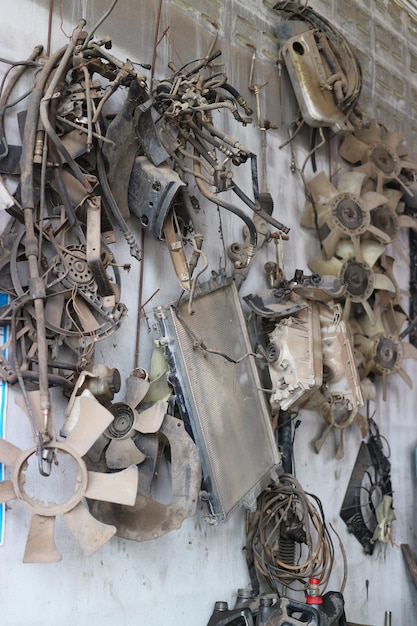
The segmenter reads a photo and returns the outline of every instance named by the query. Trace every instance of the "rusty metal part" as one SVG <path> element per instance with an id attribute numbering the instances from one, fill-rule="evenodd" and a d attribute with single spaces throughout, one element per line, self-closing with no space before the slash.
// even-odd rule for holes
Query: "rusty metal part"
<path id="1" fill-rule="evenodd" d="M 159 432 L 168 443 L 170 451 L 171 477 L 171 495 L 169 503 L 162 503 L 152 498 L 151 488 L 152 480 L 149 480 L 147 467 L 139 466 L 139 487 L 134 506 L 129 508 L 108 503 L 90 501 L 91 512 L 99 519 L 106 523 L 115 524 L 118 536 L 137 541 L 145 541 L 157 538 L 175 529 L 180 528 L 185 518 L 195 515 L 201 481 L 201 467 L 197 447 L 185 430 L 182 421 L 166 414 Z"/>
<path id="2" fill-rule="evenodd" d="M 92 554 L 111 538 L 116 533 L 116 528 L 99 522 L 88 511 L 81 500 L 85 497 L 89 497 L 132 505 L 135 499 L 138 481 L 137 468 L 133 466 L 119 474 L 107 474 L 89 471 L 82 457 L 112 420 L 112 414 L 95 400 L 83 396 L 81 408 L 77 423 L 70 435 L 64 443 L 52 439 L 43 446 L 42 453 L 50 456 L 53 461 L 51 468 L 50 478 L 59 474 L 58 480 L 69 476 L 73 478 L 73 489 L 68 494 L 64 482 L 55 503 L 43 494 L 43 486 L 39 480 L 39 474 L 30 473 L 31 460 L 39 454 L 38 445 L 24 451 L 5 440 L 0 440 L 0 460 L 13 469 L 13 478 L 0 482 L 0 498 L 3 503 L 11 499 L 18 499 L 32 514 L 31 522 L 23 561 L 32 563 L 60 561 L 61 556 L 54 544 L 55 517 L 59 514 L 80 545 L 86 555 Z M 41 407 L 39 392 L 29 392 L 29 402 L 38 415 Z M 61 464 L 63 470 L 54 469 Z M 21 402 L 20 407 L 27 409 Z"/>
<path id="3" fill-rule="evenodd" d="M 361 70 L 355 53 L 345 38 L 326 20 L 309 7 L 301 7 L 295 2 L 279 2 L 273 7 L 283 19 L 275 28 L 280 47 L 280 56 L 285 64 L 304 120 L 312 127 L 329 126 L 336 132 L 344 130 L 353 130 L 354 108 L 359 97 L 362 84 Z"/>
<path id="4" fill-rule="evenodd" d="M 146 156 L 139 156 L 135 160 L 130 179 L 128 192 L 129 208 L 132 214 L 138 218 L 143 228 L 152 232 L 155 237 L 162 239 L 164 226 L 168 215 L 176 196 L 185 184 L 174 170 L 165 163 L 156 167 Z"/>

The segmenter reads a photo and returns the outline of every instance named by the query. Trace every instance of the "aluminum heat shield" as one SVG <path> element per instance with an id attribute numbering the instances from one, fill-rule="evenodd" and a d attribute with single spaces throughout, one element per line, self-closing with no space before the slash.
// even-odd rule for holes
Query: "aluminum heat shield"
<path id="1" fill-rule="evenodd" d="M 277 475 L 280 458 L 275 442 L 268 412 L 237 291 L 234 283 L 216 277 L 200 287 L 192 304 L 193 314 L 189 313 L 188 302 L 158 308 L 155 312 L 163 337 L 161 338 L 170 367 L 170 378 L 175 390 L 182 418 L 199 448 L 203 473 L 203 486 L 201 496 L 207 499 L 212 521 L 221 523 L 237 505 L 255 508 L 257 496 Z"/>

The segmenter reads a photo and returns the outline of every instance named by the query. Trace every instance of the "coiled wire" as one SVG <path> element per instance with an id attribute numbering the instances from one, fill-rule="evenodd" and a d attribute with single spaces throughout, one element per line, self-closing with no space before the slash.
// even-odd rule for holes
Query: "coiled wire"
<path id="1" fill-rule="evenodd" d="M 258 508 L 249 525 L 248 533 L 251 537 L 251 547 L 256 571 L 263 577 L 273 590 L 277 591 L 277 584 L 297 590 L 301 587 L 307 588 L 310 575 L 320 579 L 320 586 L 323 591 L 329 580 L 334 560 L 334 546 L 325 523 L 321 502 L 316 496 L 306 493 L 292 474 L 281 474 L 278 485 L 267 488 L 258 499 Z M 288 551 L 289 538 L 286 534 L 289 517 L 299 522 L 293 536 L 294 546 L 300 546 L 297 562 L 285 557 L 290 554 L 295 555 L 295 551 Z"/>

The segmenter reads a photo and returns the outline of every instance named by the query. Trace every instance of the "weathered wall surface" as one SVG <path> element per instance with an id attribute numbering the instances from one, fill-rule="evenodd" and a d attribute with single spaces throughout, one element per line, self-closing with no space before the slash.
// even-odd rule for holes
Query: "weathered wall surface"
<path id="1" fill-rule="evenodd" d="M 60 563 L 47 565 L 23 565 L 21 561 L 30 515 L 16 502 L 7 505 L 5 543 L 0 549 L 0 592 L 1 622 L 8 626 L 51 626 L 59 623 L 131 626 L 138 624 L 205 626 L 217 599 L 234 603 L 237 589 L 249 583 L 244 554 L 245 534 L 244 512 L 237 511 L 225 525 L 213 526 L 206 523 L 203 503 L 195 518 L 184 521 L 182 528 L 152 542 L 140 543 L 114 538 L 92 557 L 86 559 L 58 518 L 57 543 L 64 557 Z M 371 557 L 363 555 L 361 546 L 349 535 L 338 515 L 360 441 L 359 429 L 350 428 L 345 437 L 345 456 L 340 462 L 335 459 L 335 442 L 330 438 L 318 456 L 311 445 L 322 429 L 322 419 L 314 413 L 302 411 L 295 437 L 295 470 L 303 487 L 321 498 L 328 522 L 334 526 L 344 545 L 349 566 L 345 596 L 348 621 L 383 626 L 385 611 L 392 611 L 393 624 L 413 624 L 417 619 L 416 595 L 398 545 L 405 542 L 417 550 L 415 525 L 416 493 L 413 454 L 417 439 L 415 421 L 416 389 L 410 391 L 398 375 L 388 379 L 387 401 L 382 401 L 381 388 L 371 410 L 390 446 L 396 520 L 393 527 L 393 544 L 377 549 Z M 223 51 L 221 59 L 230 81 L 255 105 L 248 88 L 252 46 L 256 48 L 255 80 L 261 88 L 263 114 L 277 127 L 268 132 L 268 183 L 274 199 L 276 218 L 291 228 L 290 239 L 284 246 L 286 272 L 290 278 L 298 267 L 308 272 L 307 263 L 319 248 L 315 235 L 298 226 L 305 197 L 300 179 L 291 170 L 291 146 L 281 147 L 288 137 L 287 126 L 297 109 L 285 74 L 278 69 L 272 2 L 257 0 L 163 0 L 154 78 L 165 77 L 169 60 L 178 66 L 206 55 L 218 24 L 217 48 Z M 417 23 L 391 0 L 375 0 L 370 3 L 359 0 L 312 0 L 309 4 L 342 30 L 357 50 L 363 71 L 362 109 L 389 128 L 404 133 L 411 151 L 417 151 L 416 95 L 417 89 Z M 120 0 L 109 18 L 99 29 L 97 35 L 111 35 L 117 56 L 151 64 L 159 1 L 153 0 Z M 152 307 L 175 300 L 180 294 L 165 245 L 146 233 L 144 241 L 142 302 L 153 296 L 140 323 L 140 365 L 148 369 L 154 337 Z M 0 57 L 23 59 L 37 43 L 47 44 L 49 2 L 45 0 L 2 0 Z M 123 300 L 128 306 L 128 316 L 119 332 L 97 347 L 97 361 L 120 369 L 123 380 L 135 364 L 134 340 L 137 330 L 137 296 L 140 268 L 130 258 L 122 240 L 117 243 L 118 262 L 133 263 L 130 272 L 123 277 Z M 110 5 L 109 0 L 75 0 L 71 3 L 55 1 L 53 5 L 51 51 L 64 44 L 75 23 L 83 16 L 91 27 Z M 216 208 L 203 203 L 201 210 L 211 270 L 229 266 L 218 235 L 219 220 Z M 12 391 L 9 395 L 6 437 L 21 447 L 30 442 L 29 433 L 16 414 Z M 275 256 L 273 244 L 260 251 L 242 291 L 243 295 L 264 287 L 262 266 Z M 259 137 L 255 122 L 244 128 L 225 121 L 225 128 L 257 153 Z M 337 140 L 332 139 L 318 155 L 318 164 L 329 174 L 338 170 Z M 222 230 L 226 245 L 241 238 L 241 223 L 229 214 L 222 215 Z M 402 287 L 407 289 L 408 268 L 406 256 L 395 260 L 395 274 Z M 336 547 L 337 559 L 329 588 L 339 589 L 343 576 L 343 559 Z M 307 152 L 308 136 L 301 133 L 295 145 L 295 156 L 301 164 Z M 411 361 L 404 366 L 413 380 L 416 376 L 417 364 Z M 248 175 L 243 168 L 235 174 L 244 188 Z M 16 131 L 12 113 L 6 118 L 10 134 Z M 130 226 L 140 240 L 141 228 L 132 218 Z M 401 244 L 407 252 L 407 233 L 403 233 Z M 308 179 L 314 176 L 308 163 L 305 174 Z"/>

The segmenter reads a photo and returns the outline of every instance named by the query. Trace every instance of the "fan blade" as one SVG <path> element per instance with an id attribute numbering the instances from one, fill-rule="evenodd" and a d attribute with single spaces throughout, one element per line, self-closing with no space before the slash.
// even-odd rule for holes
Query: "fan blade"
<path id="1" fill-rule="evenodd" d="M 65 293 L 59 293 L 52 295 L 48 296 L 45 305 L 45 317 L 46 325 L 51 325 L 56 328 L 61 328 L 62 324 L 62 320 L 65 303 Z"/>
<path id="2" fill-rule="evenodd" d="M 366 417 L 359 413 L 357 413 L 354 420 L 357 426 L 359 427 L 361 434 L 362 439 L 366 438 L 369 432 L 369 428 L 368 421 Z"/>
<path id="3" fill-rule="evenodd" d="M 375 236 L 377 239 L 385 244 L 387 244 L 391 242 L 391 238 L 388 234 L 381 230 L 377 227 L 371 224 L 367 227 L 367 232 Z"/>
<path id="4" fill-rule="evenodd" d="M 397 153 L 397 149 L 401 143 L 404 138 L 404 135 L 396 132 L 383 132 L 382 135 L 382 142 L 389 148 L 393 151 Z"/>
<path id="5" fill-rule="evenodd" d="M 121 470 L 129 467 L 132 465 L 137 465 L 143 462 L 147 457 L 140 451 L 131 438 L 127 439 L 115 439 L 111 440 L 105 454 L 106 462 L 108 468 Z"/>
<path id="6" fill-rule="evenodd" d="M 87 452 L 98 438 L 113 420 L 113 415 L 103 406 L 97 401 L 85 396 L 79 396 L 79 401 L 80 412 L 78 420 L 66 440 L 67 444 L 82 456 Z"/>
<path id="7" fill-rule="evenodd" d="M 4 439 L 0 438 L 0 462 L 8 466 L 13 467 L 19 458 L 23 451 L 21 449 Z"/>
<path id="8" fill-rule="evenodd" d="M 370 123 L 368 128 L 359 129 L 355 130 L 355 136 L 358 140 L 367 144 L 382 143 L 381 131 L 375 119 L 371 119 Z"/>
<path id="9" fill-rule="evenodd" d="M 102 523 L 95 519 L 89 512 L 81 501 L 75 508 L 62 515 L 64 521 L 70 531 L 78 542 L 85 555 L 89 556 L 95 552 L 111 539 L 117 531 L 116 527 Z"/>
<path id="10" fill-rule="evenodd" d="M 411 378 L 401 367 L 397 372 L 407 385 L 410 389 L 413 389 L 413 383 Z"/>
<path id="11" fill-rule="evenodd" d="M 94 463 L 99 462 L 103 452 L 106 447 L 109 443 L 109 438 L 102 434 L 90 448 L 87 453 L 88 458 Z"/>
<path id="12" fill-rule="evenodd" d="M 138 469 L 135 464 L 119 472 L 109 473 L 88 472 L 88 483 L 85 496 L 92 499 L 120 504 L 133 506 L 136 499 L 138 483 Z"/>
<path id="13" fill-rule="evenodd" d="M 361 194 L 362 187 L 366 178 L 366 174 L 362 172 L 348 171 L 350 172 L 345 172 L 339 176 L 337 185 L 337 189 L 339 193 L 349 193 L 359 197 Z"/>
<path id="14" fill-rule="evenodd" d="M 380 206 L 386 205 L 387 203 L 385 196 L 374 191 L 368 191 L 363 194 L 361 199 L 364 203 L 367 210 L 370 211 Z"/>
<path id="15" fill-rule="evenodd" d="M 386 202 L 391 209 L 395 211 L 396 210 L 401 199 L 403 195 L 403 192 L 399 190 L 387 188 L 385 188 L 383 194 L 386 198 Z"/>
<path id="16" fill-rule="evenodd" d="M 393 293 L 397 292 L 394 284 L 390 278 L 386 274 L 376 273 L 374 275 L 374 289 L 384 290 Z"/>
<path id="17" fill-rule="evenodd" d="M 25 563 L 51 563 L 60 561 L 62 557 L 56 548 L 54 539 L 55 521 L 55 516 L 44 516 L 37 514 L 33 514 L 31 520 L 23 561 Z"/>
<path id="18" fill-rule="evenodd" d="M 126 384 L 125 403 L 129 405 L 133 409 L 141 402 L 146 395 L 148 391 L 150 386 L 150 382 L 148 377 L 142 378 L 136 375 L 130 374 L 126 380 Z"/>
<path id="19" fill-rule="evenodd" d="M 5 480 L 0 482 L 0 502 L 3 503 L 16 498 L 17 497 L 12 480 Z"/>
<path id="20" fill-rule="evenodd" d="M 360 243 L 360 237 L 357 235 L 352 235 L 351 237 L 352 245 L 353 243 L 354 255 L 355 259 L 360 262 L 363 262 L 363 258 L 362 249 Z"/>
<path id="21" fill-rule="evenodd" d="M 343 309 L 343 319 L 346 321 L 348 321 L 350 316 L 352 302 L 350 298 L 346 298 Z"/>
<path id="22" fill-rule="evenodd" d="M 405 161 L 401 160 L 400 162 L 401 168 L 406 169 L 413 170 L 417 170 L 417 163 L 413 162 Z"/>
<path id="23" fill-rule="evenodd" d="M 150 387 L 148 392 L 143 400 L 144 403 L 152 404 L 159 400 L 168 400 L 172 393 L 172 388 L 168 385 L 167 374 L 169 370 L 164 354 L 164 349 L 158 347 L 154 349 L 152 355 L 149 375 L 150 381 Z"/>
<path id="24" fill-rule="evenodd" d="M 98 321 L 94 316 L 88 305 L 85 301 L 81 296 L 76 296 L 73 300 L 74 309 L 79 319 L 81 325 L 84 332 L 89 333 L 94 333 L 100 329 L 100 325 Z"/>
<path id="25" fill-rule="evenodd" d="M 364 310 L 372 326 L 375 325 L 376 322 L 373 310 L 368 301 L 362 301 L 361 303 Z"/>
<path id="26" fill-rule="evenodd" d="M 307 186 L 316 204 L 328 204 L 338 195 L 338 191 L 335 187 L 329 180 L 324 171 L 322 171 L 317 175 L 309 182 Z"/>
<path id="27" fill-rule="evenodd" d="M 404 359 L 417 359 L 417 347 L 416 347 L 410 343 L 406 342 L 402 342 L 401 345 Z"/>
<path id="28" fill-rule="evenodd" d="M 30 407 L 37 427 L 39 431 L 43 432 L 48 426 L 44 422 L 44 417 L 41 411 L 40 404 L 40 391 L 38 390 L 28 391 L 27 395 L 29 402 Z M 26 414 L 28 417 L 28 412 L 26 404 L 22 394 L 15 397 L 15 402 Z M 53 423 L 52 417 L 48 421 L 51 423 Z M 48 428 L 48 433 L 50 430 Z"/>
<path id="29" fill-rule="evenodd" d="M 376 167 L 374 163 L 369 161 L 366 161 L 365 163 L 359 166 L 356 166 L 352 169 L 356 172 L 361 172 L 365 174 L 366 174 L 367 178 L 373 180 L 377 179 L 377 171 Z"/>
<path id="30" fill-rule="evenodd" d="M 302 215 L 300 220 L 300 224 L 302 227 L 312 229 L 316 227 L 316 216 L 313 207 L 312 203 L 306 200 L 303 210 Z"/>
<path id="31" fill-rule="evenodd" d="M 368 146 L 364 143 L 351 134 L 346 136 L 341 145 L 339 149 L 339 154 L 343 159 L 352 164 L 366 161 L 368 153 Z"/>
<path id="32" fill-rule="evenodd" d="M 342 265 L 341 261 L 335 257 L 327 259 L 323 250 L 320 250 L 319 252 L 308 264 L 309 269 L 314 272 L 321 275 L 329 275 L 338 276 Z"/>
<path id="33" fill-rule="evenodd" d="M 144 434 L 157 432 L 161 427 L 167 408 L 167 402 L 165 401 L 159 400 L 152 406 L 140 412 L 136 413 L 134 425 L 134 429 Z"/>
<path id="34" fill-rule="evenodd" d="M 371 269 L 375 264 L 376 262 L 386 249 L 385 245 L 379 242 L 371 240 L 365 240 L 361 245 L 364 260 L 369 266 Z"/>
<path id="35" fill-rule="evenodd" d="M 417 231 L 417 221 L 414 217 L 407 215 L 403 214 L 398 216 L 400 228 L 410 228 L 415 231 Z"/>
<path id="36" fill-rule="evenodd" d="M 341 232 L 337 228 L 333 228 L 327 236 L 321 242 L 328 259 L 331 259 L 334 255 L 340 240 L 341 236 Z"/>

